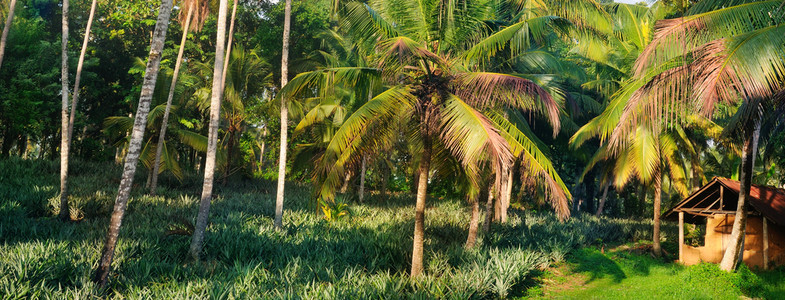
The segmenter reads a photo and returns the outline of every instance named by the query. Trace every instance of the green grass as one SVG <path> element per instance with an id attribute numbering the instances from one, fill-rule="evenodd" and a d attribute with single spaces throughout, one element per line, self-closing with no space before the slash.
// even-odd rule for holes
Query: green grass
<path id="1" fill-rule="evenodd" d="M 556 275 L 546 272 L 541 279 L 562 286 L 568 283 L 560 292 L 548 295 L 549 298 L 566 299 L 739 299 L 742 295 L 750 297 L 769 299 L 785 299 L 785 269 L 781 268 L 773 271 L 754 273 L 743 265 L 737 273 L 728 273 L 721 271 L 716 264 L 703 264 L 687 267 L 652 258 L 649 254 L 637 254 L 627 250 L 610 251 L 603 253 L 594 247 L 589 247 L 573 251 L 563 269 L 568 273 Z M 530 289 L 529 296 L 544 296 L 543 287 Z"/>
<path id="2" fill-rule="evenodd" d="M 585 258 L 587 267 L 596 264 L 603 266 L 589 286 L 606 282 L 610 286 L 645 283 L 646 278 L 668 277 L 674 266 L 656 261 L 635 268 L 637 260 L 623 257 L 598 257 L 585 247 L 627 243 L 651 238 L 651 222 L 579 216 L 560 224 L 552 214 L 514 211 L 507 224 L 492 226 L 492 233 L 480 237 L 477 249 L 463 250 L 468 225 L 468 208 L 461 200 L 429 198 L 426 219 L 426 273 L 415 281 L 408 279 L 413 229 L 413 198 L 404 194 L 385 200 L 371 196 L 363 205 L 351 204 L 350 216 L 334 222 L 324 221 L 311 207 L 309 186 L 288 184 L 283 231 L 273 230 L 275 184 L 264 180 L 238 179 L 216 187 L 202 263 L 192 263 L 187 256 L 190 236 L 165 234 L 170 230 L 184 227 L 195 220 L 202 179 L 194 173 L 181 183 L 164 175 L 159 197 L 146 197 L 139 186 L 134 187 L 116 253 L 109 288 L 100 291 L 89 279 L 102 246 L 119 179 L 120 167 L 110 164 L 77 162 L 71 168 L 72 214 L 83 219 L 78 223 L 64 224 L 57 220 L 58 166 L 56 162 L 13 160 L 0 161 L 0 298 L 50 298 L 71 299 L 92 297 L 144 299 L 195 298 L 305 298 L 309 299 L 400 298 L 515 298 L 535 294 L 544 287 L 532 283 L 547 275 L 549 266 Z M 666 222 L 663 236 L 672 241 L 676 227 Z M 761 282 L 775 281 L 784 277 L 780 274 L 759 276 Z M 605 288 L 574 296 L 603 296 Z M 144 175 L 140 173 L 135 182 L 143 186 Z M 577 268 L 575 272 L 596 272 Z"/>

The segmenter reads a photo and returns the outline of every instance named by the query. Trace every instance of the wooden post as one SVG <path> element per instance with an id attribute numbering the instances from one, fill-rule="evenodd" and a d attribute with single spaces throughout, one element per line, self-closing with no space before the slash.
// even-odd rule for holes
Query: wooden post
<path id="1" fill-rule="evenodd" d="M 766 217 L 762 216 L 763 240 L 763 266 L 764 270 L 768 269 L 769 261 L 769 242 L 767 221 Z"/>
<path id="2" fill-rule="evenodd" d="M 679 261 L 680 263 L 684 263 L 683 251 L 684 243 L 684 212 L 679 212 L 679 226 L 678 230 L 679 236 L 679 243 L 678 247 L 679 255 Z"/>

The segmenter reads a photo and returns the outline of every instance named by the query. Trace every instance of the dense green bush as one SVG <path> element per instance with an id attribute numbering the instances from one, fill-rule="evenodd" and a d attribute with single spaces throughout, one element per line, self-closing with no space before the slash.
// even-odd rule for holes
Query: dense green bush
<path id="1" fill-rule="evenodd" d="M 99 291 L 89 280 L 103 242 L 121 170 L 116 165 L 76 162 L 71 180 L 72 215 L 80 216 L 81 221 L 66 225 L 57 220 L 58 175 L 56 162 L 0 161 L 0 272 L 0 295 L 22 298 L 50 296 L 57 298 L 84 298 L 90 295 L 135 298 L 297 298 L 334 299 L 357 298 L 491 298 L 523 295 L 524 282 L 531 272 L 562 260 L 572 249 L 592 244 L 625 242 L 650 237 L 651 223 L 580 215 L 562 224 L 552 214 L 515 211 L 507 224 L 492 226 L 492 233 L 481 236 L 476 249 L 463 250 L 468 224 L 468 209 L 460 200 L 430 199 L 426 222 L 426 275 L 413 281 L 408 276 L 413 230 L 413 199 L 405 193 L 385 200 L 371 197 L 362 205 L 351 205 L 349 217 L 327 222 L 311 208 L 309 187 L 296 185 L 288 189 L 283 231 L 273 230 L 274 184 L 268 181 L 243 179 L 216 186 L 202 263 L 191 263 L 187 254 L 191 236 L 183 235 L 196 216 L 199 190 L 198 177 L 188 178 L 181 184 L 176 181 L 163 179 L 170 186 L 155 197 L 142 196 L 143 173 L 137 178 L 118 246 L 109 290 Z M 672 226 L 665 226 L 666 238 L 676 229 Z"/>

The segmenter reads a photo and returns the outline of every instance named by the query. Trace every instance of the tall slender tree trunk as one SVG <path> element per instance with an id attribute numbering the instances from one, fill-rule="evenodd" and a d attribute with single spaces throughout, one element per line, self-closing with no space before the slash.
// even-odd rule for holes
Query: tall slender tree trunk
<path id="1" fill-rule="evenodd" d="M 288 114 L 287 99 L 281 96 L 281 116 L 280 114 L 281 125 L 280 148 L 277 189 L 275 213 L 274 226 L 279 229 L 282 228 L 282 221 L 286 168 L 286 159 L 288 135 L 287 133 L 288 127 Z M 285 5 L 285 15 L 283 33 L 283 38 L 281 72 L 281 89 L 288 83 L 288 65 L 289 35 L 291 19 L 291 0 L 286 0 Z"/>
<path id="2" fill-rule="evenodd" d="M 607 196 L 608 191 L 610 184 L 610 179 L 607 183 L 606 181 L 604 188 L 602 196 L 598 205 L 598 207 L 595 215 L 599 218 L 602 214 Z"/>
<path id="3" fill-rule="evenodd" d="M 486 214 L 483 226 L 483 231 L 488 232 L 490 228 L 490 225 L 491 221 L 494 217 L 494 195 L 493 190 L 489 188 L 488 193 L 488 195 L 486 205 Z"/>
<path id="4" fill-rule="evenodd" d="M 68 18 L 69 0 L 63 0 L 62 5 L 62 16 L 61 53 L 61 97 L 62 101 L 61 106 L 61 138 L 60 161 L 60 207 L 59 218 L 64 221 L 70 220 L 70 211 L 68 205 L 68 196 L 67 183 L 69 148 L 68 125 L 69 127 L 68 114 L 68 100 L 69 94 L 68 87 L 69 83 L 68 76 L 68 56 L 67 52 L 68 34 L 69 29 L 68 22 Z"/>
<path id="5" fill-rule="evenodd" d="M 720 266 L 721 269 L 729 272 L 734 270 L 738 264 L 743 250 L 747 219 L 747 212 L 746 208 L 750 195 L 750 191 L 753 172 L 758 145 L 761 127 L 761 122 L 760 118 L 756 118 L 754 122 L 754 130 L 752 134 L 746 136 L 743 146 L 742 161 L 742 165 L 740 173 L 740 191 L 738 199 L 738 203 L 731 234 L 730 242 L 725 250 Z"/>
<path id="6" fill-rule="evenodd" d="M 208 220 L 213 188 L 217 147 L 218 133 L 218 129 L 220 118 L 220 109 L 222 92 L 221 87 L 226 39 L 227 0 L 220 0 L 218 19 L 218 24 L 216 42 L 216 47 L 212 85 L 209 131 L 208 138 L 207 156 L 205 161 L 203 189 L 201 196 L 199 210 L 192 240 L 190 247 L 190 254 L 193 259 L 197 261 L 199 260 Z"/>
<path id="7" fill-rule="evenodd" d="M 662 188 L 663 174 L 662 170 L 658 171 L 654 180 L 654 192 L 653 225 L 653 241 L 652 248 L 654 255 L 658 257 L 662 255 L 662 252 L 660 238 L 660 228 L 661 222 L 660 220 L 661 208 Z"/>
<path id="8" fill-rule="evenodd" d="M 221 77 L 221 89 L 222 93 L 224 92 L 226 84 L 227 72 L 228 71 L 231 54 L 233 37 L 238 1 L 234 0 L 233 3 L 233 7 L 231 16 L 230 20 L 230 24 L 227 44 L 224 62 L 223 69 Z M 223 99 L 223 93 L 221 96 Z"/>
<path id="9" fill-rule="evenodd" d="M 360 182 L 359 190 L 358 194 L 359 202 L 363 203 L 364 198 L 365 182 L 365 174 L 367 170 L 367 157 L 365 154 L 362 159 L 361 167 Z"/>
<path id="10" fill-rule="evenodd" d="M 97 4 L 97 0 L 92 0 L 92 2 L 84 37 L 75 75 L 75 81 L 71 103 L 68 131 L 68 143 L 70 144 L 72 140 L 75 120 L 76 109 L 80 93 L 80 81 L 85 57 L 90 35 L 91 27 L 93 22 Z"/>
<path id="11" fill-rule="evenodd" d="M 430 167 L 432 147 L 428 138 L 424 138 L 423 145 L 423 150 L 418 171 L 418 176 L 415 213 L 415 222 L 413 242 L 413 247 L 412 262 L 410 276 L 413 278 L 419 276 L 424 270 L 423 258 L 424 248 L 424 223 L 426 202 L 428 178 Z"/>
<path id="12" fill-rule="evenodd" d="M 265 141 L 262 141 L 260 145 L 259 144 L 260 150 L 260 154 L 258 164 L 258 170 L 260 173 L 263 168 L 264 157 L 265 145 Z"/>
<path id="13" fill-rule="evenodd" d="M 501 215 L 500 220 L 502 223 L 506 223 L 508 216 L 508 211 L 510 206 L 512 193 L 513 173 L 513 168 L 507 167 L 504 172 L 505 177 L 502 178 L 503 184 L 501 195 L 502 204 L 501 207 Z"/>
<path id="14" fill-rule="evenodd" d="M 350 170 L 346 170 L 344 177 L 343 183 L 340 189 L 340 193 L 346 193 L 348 189 L 349 183 L 351 179 L 351 175 L 352 175 Z"/>
<path id="15" fill-rule="evenodd" d="M 471 215 L 468 233 L 467 240 L 465 244 L 464 248 L 469 249 L 474 247 L 476 243 L 477 236 L 479 224 L 479 206 L 478 195 L 469 195 L 467 197 L 471 206 Z"/>
<path id="16" fill-rule="evenodd" d="M 9 8 L 7 16 L 5 23 L 5 27 L 3 29 L 2 35 L 0 38 L 0 67 L 2 64 L 7 37 L 13 20 L 14 12 L 16 4 L 16 0 L 11 0 L 9 3 Z"/>
<path id="17" fill-rule="evenodd" d="M 382 171 L 381 194 L 382 199 L 386 199 L 387 197 L 387 191 L 389 176 L 391 172 L 390 168 L 388 166 L 387 161 L 389 161 L 390 157 L 390 156 L 389 152 L 388 152 L 381 171 Z"/>
<path id="18" fill-rule="evenodd" d="M 123 172 L 110 222 L 105 244 L 96 270 L 93 279 L 99 286 L 105 286 L 107 281 L 124 214 L 126 209 L 142 145 L 143 138 L 156 81 L 160 65 L 161 57 L 172 8 L 172 0 L 163 0 L 159 11 L 152 41 L 138 106 L 125 163 Z"/>
<path id="19" fill-rule="evenodd" d="M 691 157 L 690 161 L 691 165 L 691 172 L 692 186 L 691 191 L 694 192 L 698 191 L 702 187 L 703 183 L 702 176 L 703 171 L 700 163 L 699 150 L 698 146 L 694 146 L 695 151 L 691 153 Z"/>
<path id="20" fill-rule="evenodd" d="M 163 116 L 156 149 L 156 153 L 151 180 L 149 194 L 155 196 L 156 192 L 164 144 L 172 102 L 182 62 L 185 46 L 195 4 L 191 4 L 188 8 L 187 15 L 183 28 L 183 32 L 171 83 Z"/>

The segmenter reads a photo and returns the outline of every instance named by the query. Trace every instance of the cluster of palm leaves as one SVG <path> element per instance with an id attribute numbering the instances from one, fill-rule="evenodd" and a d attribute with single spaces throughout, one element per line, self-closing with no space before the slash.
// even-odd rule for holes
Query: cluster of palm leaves
<path id="1" fill-rule="evenodd" d="M 611 102 L 603 113 L 581 129 L 572 139 L 578 146 L 589 137 L 599 136 L 604 143 L 596 161 L 604 161 L 606 167 L 612 167 L 617 186 L 623 186 L 633 175 L 643 182 L 653 182 L 655 193 L 655 223 L 658 222 L 663 176 L 667 173 L 671 183 L 683 194 L 689 191 L 685 185 L 687 177 L 685 165 L 691 166 L 693 189 L 700 186 L 702 179 L 701 155 L 709 161 L 722 162 L 734 158 L 700 150 L 707 148 L 706 139 L 716 143 L 741 145 L 739 169 L 722 172 L 725 177 L 735 172 L 748 191 L 752 178 L 762 124 L 781 122 L 777 115 L 764 112 L 776 112 L 783 95 L 785 71 L 785 37 L 783 23 L 782 1 L 716 1 L 700 1 L 688 9 L 684 6 L 680 17 L 657 21 L 653 35 L 633 63 L 621 88 L 613 94 Z M 710 121 L 726 110 L 717 107 L 733 107 L 735 111 L 723 129 Z M 743 234 L 744 198 L 741 198 L 733 236 L 740 239 Z M 731 246 L 723 259 L 723 269 L 732 269 L 736 263 L 737 246 Z M 769 136 L 772 131 L 764 131 L 763 137 Z M 655 234 L 655 249 L 659 241 Z M 680 162 L 686 158 L 690 163 Z"/>
<path id="2" fill-rule="evenodd" d="M 578 128 L 572 117 L 602 110 L 602 105 L 594 95 L 613 94 L 609 89 L 619 89 L 635 57 L 644 47 L 653 23 L 660 15 L 655 8 L 617 4 L 604 6 L 592 1 L 551 2 L 547 1 L 372 1 L 335 3 L 336 26 L 325 39 L 330 47 L 320 54 L 324 62 L 318 70 L 299 74 L 282 91 L 283 97 L 300 99 L 310 109 L 295 131 L 310 130 L 316 142 L 302 146 L 317 154 L 313 173 L 320 201 L 331 201 L 349 173 L 354 171 L 369 158 L 379 159 L 379 152 L 402 151 L 410 153 L 417 197 L 412 275 L 416 276 L 422 269 L 422 242 L 425 201 L 429 178 L 440 177 L 453 178 L 476 206 L 478 191 L 489 189 L 489 209 L 494 194 L 498 199 L 493 210 L 502 221 L 510 202 L 509 195 L 515 168 L 525 182 L 540 182 L 530 189 L 541 191 L 562 219 L 568 217 L 570 192 L 550 161 L 548 150 L 530 128 L 533 121 L 550 124 L 554 137 L 564 127 L 568 132 Z M 588 80 L 582 66 L 588 64 L 597 70 L 598 80 Z"/>
<path id="3" fill-rule="evenodd" d="M 654 2 L 649 6 L 587 1 L 423 1 L 414 3 L 403 1 L 336 2 L 335 7 L 337 25 L 328 38 L 337 46 L 324 53 L 325 65 L 316 71 L 301 74 L 281 91 L 285 96 L 309 99 L 311 109 L 296 130 L 311 128 L 318 141 L 308 146 L 318 154 L 313 172 L 320 200 L 330 201 L 349 173 L 382 150 L 389 151 L 401 143 L 410 154 L 418 191 L 414 250 L 417 257 L 429 177 L 453 177 L 475 203 L 478 191 L 489 188 L 499 199 L 493 212 L 505 214 L 514 166 L 524 178 L 540 178 L 537 188 L 543 190 L 560 216 L 569 216 L 569 190 L 552 166 L 545 148 L 529 127 L 537 119 L 552 126 L 554 137 L 561 129 L 574 134 L 570 142 L 576 149 L 597 136 L 601 143 L 583 174 L 599 168 L 601 185 L 622 188 L 632 180 L 654 189 L 655 253 L 659 252 L 659 220 L 664 184 L 684 197 L 707 181 L 702 163 L 719 144 L 739 144 L 733 133 L 745 132 L 750 136 L 767 105 L 782 97 L 785 56 L 782 1 L 701 1 L 690 8 Z M 717 105 L 734 111 L 724 128 L 715 123 Z M 602 112 L 579 129 L 581 113 Z M 418 265 L 415 257 L 411 273 L 416 276 Z M 757 144 L 739 155 L 757 151 Z"/>

